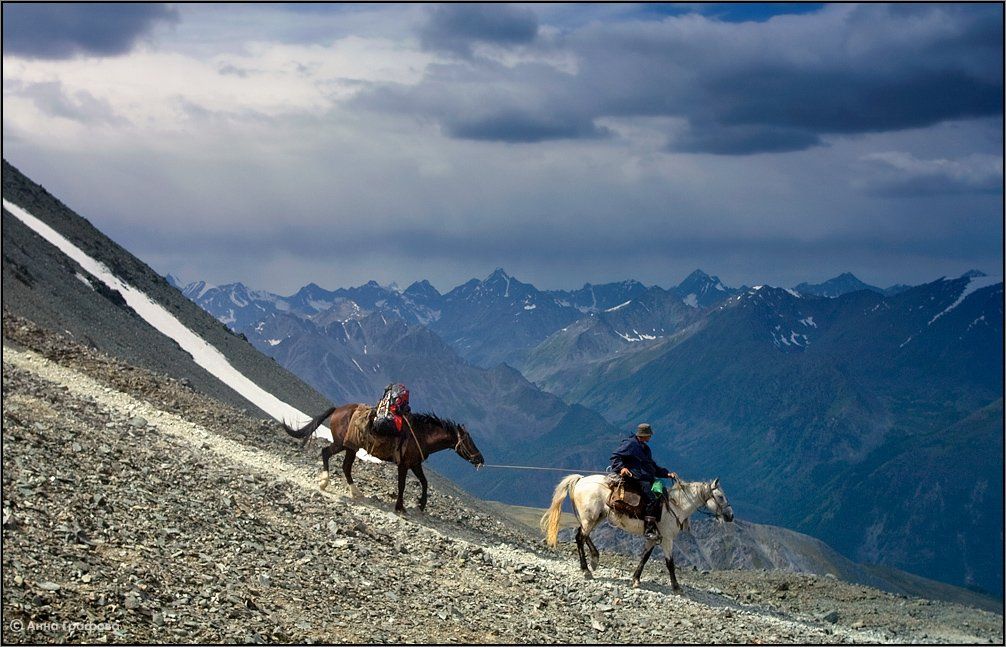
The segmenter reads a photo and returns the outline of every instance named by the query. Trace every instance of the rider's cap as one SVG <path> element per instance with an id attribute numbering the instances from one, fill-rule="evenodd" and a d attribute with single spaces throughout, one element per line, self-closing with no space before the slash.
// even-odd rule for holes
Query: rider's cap
<path id="1" fill-rule="evenodd" d="M 636 435 L 642 437 L 651 437 L 653 434 L 650 424 L 643 423 L 638 425 Z"/>

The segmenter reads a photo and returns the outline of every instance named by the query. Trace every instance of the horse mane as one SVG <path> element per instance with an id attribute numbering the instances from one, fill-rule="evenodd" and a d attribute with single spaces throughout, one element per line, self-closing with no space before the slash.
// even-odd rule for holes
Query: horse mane
<path id="1" fill-rule="evenodd" d="M 414 421 L 426 427 L 438 426 L 443 428 L 449 433 L 455 435 L 459 435 L 461 424 L 451 419 L 438 417 L 434 412 L 427 412 L 425 413 L 412 413 L 410 418 Z"/>
<path id="2" fill-rule="evenodd" d="M 691 486 L 700 485 L 709 485 L 710 483 L 706 481 L 685 481 L 680 478 L 676 480 L 676 484 L 669 489 L 668 494 L 669 499 L 676 505 L 681 507 L 682 503 L 675 494 L 678 491 L 691 490 Z M 694 492 L 690 492 L 690 494 L 698 494 Z"/>

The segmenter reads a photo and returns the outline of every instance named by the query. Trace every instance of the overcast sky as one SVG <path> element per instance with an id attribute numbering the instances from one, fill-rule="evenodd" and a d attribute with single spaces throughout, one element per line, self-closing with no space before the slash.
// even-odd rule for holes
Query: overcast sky
<path id="1" fill-rule="evenodd" d="M 441 292 L 500 267 L 542 289 L 633 279 L 670 288 L 698 267 L 732 285 L 816 283 L 848 270 L 870 284 L 921 283 L 975 268 L 1001 276 L 1003 233 L 1003 5 L 300 5 L 3 4 L 3 156 L 161 273 L 219 284 L 235 281 L 287 295 L 312 280 L 325 288 L 429 279 Z"/>

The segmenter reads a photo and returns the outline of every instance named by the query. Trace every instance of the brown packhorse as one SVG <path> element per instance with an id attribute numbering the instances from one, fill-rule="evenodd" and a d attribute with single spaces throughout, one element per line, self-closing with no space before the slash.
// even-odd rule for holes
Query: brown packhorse
<path id="1" fill-rule="evenodd" d="M 430 454 L 446 449 L 453 449 L 463 458 L 478 468 L 485 463 L 482 456 L 464 425 L 432 414 L 414 413 L 408 414 L 402 438 L 375 436 L 370 432 L 374 409 L 364 404 L 348 404 L 327 410 L 299 429 L 294 429 L 283 423 L 284 430 L 293 437 L 306 440 L 322 423 L 332 431 L 333 443 L 322 449 L 323 471 L 320 478 L 321 489 L 325 489 L 329 481 L 329 459 L 344 450 L 343 471 L 352 494 L 358 497 L 358 490 L 353 483 L 351 471 L 358 449 L 363 449 L 378 459 L 398 463 L 398 494 L 394 510 L 404 512 L 404 494 L 407 472 L 411 469 L 423 487 L 418 507 L 424 511 L 427 501 L 428 484 L 421 464 Z"/>

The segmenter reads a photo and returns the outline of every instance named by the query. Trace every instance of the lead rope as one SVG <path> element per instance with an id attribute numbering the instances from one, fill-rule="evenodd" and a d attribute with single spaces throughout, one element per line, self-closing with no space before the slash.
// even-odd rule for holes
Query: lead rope
<path id="1" fill-rule="evenodd" d="M 556 468 L 529 466 L 494 464 L 483 464 L 483 467 L 490 467 L 512 469 L 537 470 L 542 471 L 557 471 L 570 473 L 603 474 L 608 474 L 609 472 L 602 471 L 582 470 L 576 470 L 561 468 Z"/>

